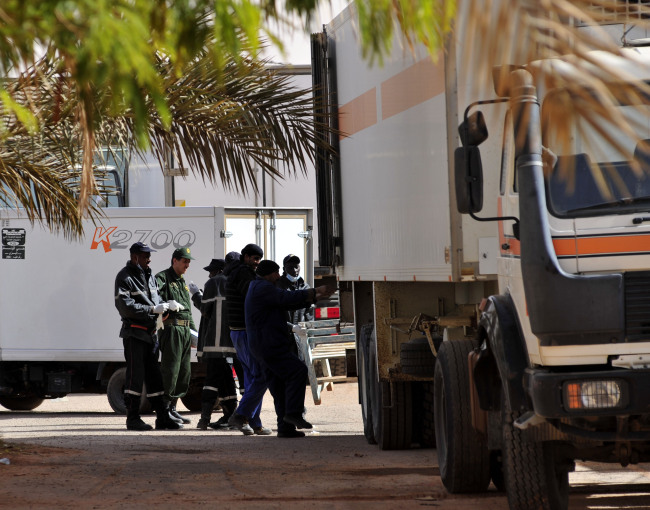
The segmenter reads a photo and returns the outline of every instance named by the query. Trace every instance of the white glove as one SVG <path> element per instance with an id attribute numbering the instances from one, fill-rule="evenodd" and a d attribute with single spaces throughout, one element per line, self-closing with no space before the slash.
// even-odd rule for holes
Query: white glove
<path id="1" fill-rule="evenodd" d="M 173 312 L 184 310 L 184 306 L 176 301 L 175 300 L 171 300 L 167 302 L 169 310 Z"/>
<path id="2" fill-rule="evenodd" d="M 188 285 L 189 291 L 192 296 L 201 290 L 199 288 L 193 281 L 190 281 Z"/>
<path id="3" fill-rule="evenodd" d="M 294 324 L 292 327 L 292 331 L 295 333 L 300 333 L 300 332 L 302 329 L 300 325 L 298 324 Z"/>
<path id="4" fill-rule="evenodd" d="M 158 314 L 164 314 L 169 308 L 169 307 L 168 303 L 161 303 L 159 304 L 154 306 L 153 309 L 153 313 Z"/>

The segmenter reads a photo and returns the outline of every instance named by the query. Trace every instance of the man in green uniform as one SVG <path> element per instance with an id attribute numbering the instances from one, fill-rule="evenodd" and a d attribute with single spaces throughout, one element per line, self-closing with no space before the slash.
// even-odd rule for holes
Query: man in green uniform
<path id="1" fill-rule="evenodd" d="M 190 262 L 193 258 L 189 247 L 177 248 L 173 253 L 170 267 L 156 274 L 156 278 L 161 299 L 169 303 L 169 313 L 163 316 L 164 328 L 160 336 L 161 364 L 165 400 L 170 404 L 169 410 L 171 416 L 181 423 L 190 423 L 190 420 L 183 417 L 175 410 L 178 399 L 184 396 L 188 390 L 191 374 L 191 330 L 196 331 L 191 312 L 191 301 L 188 286 L 183 276 L 189 267 Z"/>

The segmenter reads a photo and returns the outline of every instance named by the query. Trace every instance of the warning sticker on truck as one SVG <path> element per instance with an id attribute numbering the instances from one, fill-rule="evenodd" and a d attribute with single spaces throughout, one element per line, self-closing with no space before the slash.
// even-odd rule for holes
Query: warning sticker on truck
<path id="1" fill-rule="evenodd" d="M 3 228 L 1 237 L 2 243 L 2 259 L 25 259 L 25 249 L 26 231 L 22 228 Z"/>

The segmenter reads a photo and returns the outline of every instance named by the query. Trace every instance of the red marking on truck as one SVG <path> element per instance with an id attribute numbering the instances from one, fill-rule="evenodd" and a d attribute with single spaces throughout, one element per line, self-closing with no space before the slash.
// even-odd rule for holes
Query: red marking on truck
<path id="1" fill-rule="evenodd" d="M 96 227 L 90 250 L 96 250 L 100 243 L 103 245 L 103 248 L 106 253 L 111 251 L 111 243 L 109 239 L 110 234 L 114 232 L 118 227 L 109 227 L 105 229 L 102 227 Z"/>
<path id="2" fill-rule="evenodd" d="M 317 308 L 315 311 L 315 319 L 331 319 L 340 318 L 340 307 L 325 307 L 323 308 Z"/>

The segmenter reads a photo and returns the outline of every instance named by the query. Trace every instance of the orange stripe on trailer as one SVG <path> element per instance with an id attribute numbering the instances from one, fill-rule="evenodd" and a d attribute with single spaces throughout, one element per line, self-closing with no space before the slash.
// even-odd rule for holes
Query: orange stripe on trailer
<path id="1" fill-rule="evenodd" d="M 429 56 L 385 81 L 381 85 L 382 120 L 389 118 L 445 92 L 444 66 L 444 55 L 440 52 L 436 64 Z"/>
<path id="2" fill-rule="evenodd" d="M 339 107 L 339 128 L 341 132 L 340 139 L 342 139 L 352 135 L 377 123 L 376 88 L 373 88 L 345 104 Z"/>

